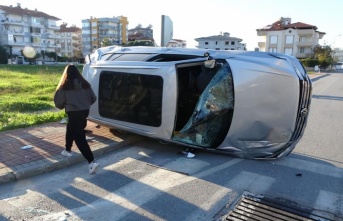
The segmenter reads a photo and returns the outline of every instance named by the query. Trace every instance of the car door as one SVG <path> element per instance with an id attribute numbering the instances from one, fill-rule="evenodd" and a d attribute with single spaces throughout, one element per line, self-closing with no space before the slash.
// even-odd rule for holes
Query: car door
<path id="1" fill-rule="evenodd" d="M 89 67 L 83 69 L 88 73 L 82 73 L 91 84 L 98 98 L 95 104 L 91 106 L 89 119 L 95 122 L 107 125 L 114 128 L 147 136 L 166 140 L 170 139 L 174 125 L 176 107 L 177 87 L 176 73 L 175 64 L 171 62 L 109 62 L 100 61 L 94 63 Z"/>

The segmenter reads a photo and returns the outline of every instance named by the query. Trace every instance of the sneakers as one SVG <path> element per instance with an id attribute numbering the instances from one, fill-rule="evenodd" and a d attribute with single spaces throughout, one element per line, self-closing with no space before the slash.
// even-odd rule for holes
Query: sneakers
<path id="1" fill-rule="evenodd" d="M 65 150 L 64 149 L 61 153 L 61 155 L 68 157 L 72 157 L 73 156 L 72 152 L 69 152 Z"/>
<path id="2" fill-rule="evenodd" d="M 89 166 L 89 173 L 91 174 L 95 173 L 95 172 L 99 165 L 96 161 L 94 161 L 90 163 Z"/>
<path id="3" fill-rule="evenodd" d="M 67 124 L 68 122 L 68 118 L 64 118 L 59 122 L 62 124 Z"/>

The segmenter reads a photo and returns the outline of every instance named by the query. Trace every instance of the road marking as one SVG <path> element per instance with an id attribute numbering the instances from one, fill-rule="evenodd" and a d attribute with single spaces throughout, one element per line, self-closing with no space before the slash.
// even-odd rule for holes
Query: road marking
<path id="1" fill-rule="evenodd" d="M 343 215 L 342 213 L 343 209 L 343 197 L 342 195 L 327 191 L 321 190 L 318 195 L 314 208 L 320 208 L 322 211 L 322 208 L 333 213 Z"/>

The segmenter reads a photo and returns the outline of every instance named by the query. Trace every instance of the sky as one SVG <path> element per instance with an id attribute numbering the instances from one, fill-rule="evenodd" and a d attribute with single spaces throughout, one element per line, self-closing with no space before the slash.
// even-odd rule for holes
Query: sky
<path id="1" fill-rule="evenodd" d="M 68 26 L 75 25 L 81 28 L 83 19 L 88 19 L 92 16 L 97 18 L 124 16 L 128 18 L 130 30 L 140 24 L 143 28 L 152 25 L 155 42 L 160 46 L 161 32 L 161 18 L 163 14 L 169 16 L 173 23 L 173 38 L 176 39 L 186 40 L 188 48 L 195 48 L 197 45 L 195 38 L 211 36 L 226 32 L 230 33 L 230 36 L 242 39 L 242 43 L 247 43 L 247 50 L 254 50 L 258 45 L 259 39 L 256 30 L 262 28 L 275 22 L 282 17 L 291 18 L 292 23 L 300 22 L 316 26 L 318 31 L 326 33 L 323 38 L 319 42 L 320 45 L 328 45 L 334 48 L 338 47 L 343 49 L 343 0 L 247 0 L 145 0 L 98 0 L 94 1 L 86 0 L 81 1 L 77 0 L 59 0 L 55 1 L 47 0 L 0 0 L 0 5 L 15 6 L 20 3 L 22 8 L 27 8 L 31 10 L 37 10 L 61 19 L 58 24 L 63 22 L 68 23 Z"/>

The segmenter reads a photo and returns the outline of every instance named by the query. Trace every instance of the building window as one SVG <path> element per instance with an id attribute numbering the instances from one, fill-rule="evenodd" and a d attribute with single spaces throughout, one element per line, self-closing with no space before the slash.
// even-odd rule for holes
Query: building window
<path id="1" fill-rule="evenodd" d="M 64 37 L 64 33 L 61 33 L 61 37 Z"/>
<path id="2" fill-rule="evenodd" d="M 300 37 L 300 40 L 298 41 L 302 42 L 306 42 L 306 37 Z"/>
<path id="3" fill-rule="evenodd" d="M 215 44 L 217 45 L 218 43 L 216 40 Z"/>
<path id="4" fill-rule="evenodd" d="M 90 34 L 90 30 L 82 30 L 82 34 Z"/>
<path id="5" fill-rule="evenodd" d="M 285 48 L 285 54 L 288 55 L 293 55 L 293 48 Z"/>
<path id="6" fill-rule="evenodd" d="M 299 51 L 301 53 L 305 53 L 305 48 L 303 47 L 301 47 Z"/>
<path id="7" fill-rule="evenodd" d="M 235 42 L 233 41 L 231 41 L 231 45 L 235 45 Z"/>
<path id="8" fill-rule="evenodd" d="M 215 50 L 220 50 L 220 48 L 215 48 Z"/>
<path id="9" fill-rule="evenodd" d="M 97 34 L 97 29 L 92 29 L 92 34 Z"/>
<path id="10" fill-rule="evenodd" d="M 208 45 L 208 42 L 205 42 L 205 45 Z"/>
<path id="11" fill-rule="evenodd" d="M 91 25 L 92 23 L 92 27 L 96 27 L 97 26 L 97 22 L 92 22 Z"/>
<path id="12" fill-rule="evenodd" d="M 87 21 L 86 23 L 82 23 L 82 27 L 89 27 L 90 25 Z"/>
<path id="13" fill-rule="evenodd" d="M 278 50 L 274 47 L 270 47 L 269 50 L 269 52 L 273 52 L 276 53 L 277 51 Z"/>
<path id="14" fill-rule="evenodd" d="M 270 44 L 277 44 L 277 36 L 270 36 Z"/>
<path id="15" fill-rule="evenodd" d="M 225 41 L 225 45 L 229 45 L 229 41 Z"/>
<path id="16" fill-rule="evenodd" d="M 284 43 L 289 44 L 293 44 L 294 36 L 292 35 L 287 35 L 286 38 L 286 42 Z"/>

